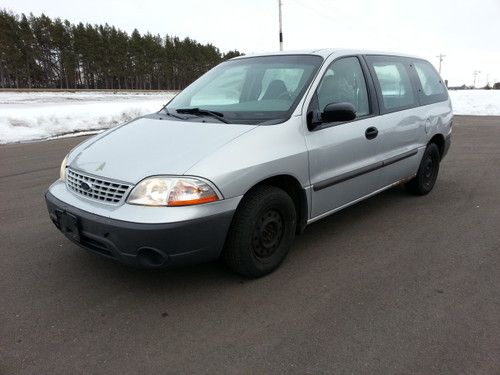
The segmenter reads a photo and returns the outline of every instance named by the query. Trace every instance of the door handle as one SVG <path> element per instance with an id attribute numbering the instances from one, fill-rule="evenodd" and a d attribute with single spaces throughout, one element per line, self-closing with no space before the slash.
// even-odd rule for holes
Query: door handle
<path id="1" fill-rule="evenodd" d="M 366 129 L 365 133 L 365 137 L 370 140 L 376 138 L 378 134 L 378 129 L 375 127 L 370 127 Z"/>

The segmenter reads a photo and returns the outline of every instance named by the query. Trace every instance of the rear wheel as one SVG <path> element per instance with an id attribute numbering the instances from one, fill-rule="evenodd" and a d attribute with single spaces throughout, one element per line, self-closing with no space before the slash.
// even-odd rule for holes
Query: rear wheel
<path id="1" fill-rule="evenodd" d="M 410 192 L 417 195 L 426 195 L 432 190 L 437 178 L 439 170 L 440 157 L 439 150 L 436 144 L 432 143 L 427 146 L 417 173 L 414 179 L 413 179 L 405 185 Z"/>
<path id="2" fill-rule="evenodd" d="M 278 267 L 286 257 L 294 238 L 296 226 L 296 213 L 295 206 L 291 198 L 284 190 L 271 186 L 260 186 L 250 191 L 243 199 L 234 216 L 228 235 L 224 251 L 224 258 L 229 267 L 239 274 L 248 277 L 259 277 L 270 273 Z"/>

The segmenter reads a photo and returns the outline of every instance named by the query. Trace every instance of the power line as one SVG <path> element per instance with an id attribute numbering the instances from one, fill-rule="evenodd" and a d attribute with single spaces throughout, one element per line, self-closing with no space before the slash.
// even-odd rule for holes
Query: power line
<path id="1" fill-rule="evenodd" d="M 320 10 L 318 9 L 305 4 L 301 1 L 297 0 L 293 0 L 293 2 L 300 6 L 309 11 L 316 16 L 320 16 L 326 18 L 330 20 L 334 20 L 334 18 L 328 15 L 324 10 Z"/>

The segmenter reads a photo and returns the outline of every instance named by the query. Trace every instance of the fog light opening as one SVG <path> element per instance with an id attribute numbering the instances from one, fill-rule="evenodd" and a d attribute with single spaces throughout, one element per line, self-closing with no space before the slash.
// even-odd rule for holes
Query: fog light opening
<path id="1" fill-rule="evenodd" d="M 156 268 L 160 267 L 165 264 L 166 259 L 164 255 L 156 249 L 150 248 L 140 248 L 137 256 L 140 263 L 145 267 L 152 268 Z"/>

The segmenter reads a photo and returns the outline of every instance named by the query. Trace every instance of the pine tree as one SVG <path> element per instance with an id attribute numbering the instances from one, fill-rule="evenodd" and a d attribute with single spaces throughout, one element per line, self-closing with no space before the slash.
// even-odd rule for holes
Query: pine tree
<path id="1" fill-rule="evenodd" d="M 224 60 L 240 55 L 237 50 L 222 53 L 214 46 L 210 44 L 203 45 L 189 38 L 183 40 L 167 35 L 163 38 L 149 33 L 143 35 L 135 29 L 130 36 L 126 32 L 109 25 L 72 24 L 66 20 L 57 19 L 53 20 L 43 14 L 37 17 L 31 14 L 18 16 L 5 10 L 0 10 L 0 88 L 60 88 L 71 89 L 75 88 L 112 89 L 182 89 L 211 68 Z"/>

